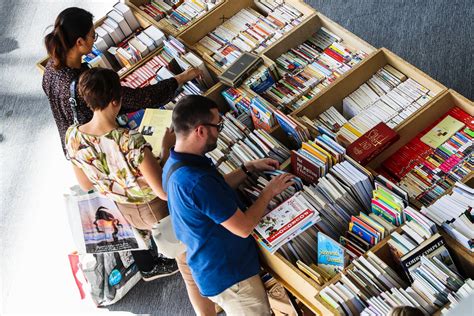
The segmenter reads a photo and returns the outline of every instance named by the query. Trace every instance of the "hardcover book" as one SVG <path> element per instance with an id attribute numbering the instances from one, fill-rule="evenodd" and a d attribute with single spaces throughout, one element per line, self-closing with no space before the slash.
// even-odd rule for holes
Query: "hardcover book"
<path id="1" fill-rule="evenodd" d="M 352 158 L 362 165 L 366 164 L 372 160 L 386 148 L 398 140 L 400 137 L 397 133 L 385 124 L 386 123 L 381 122 L 364 134 L 351 144 L 347 148 L 347 154 Z"/>

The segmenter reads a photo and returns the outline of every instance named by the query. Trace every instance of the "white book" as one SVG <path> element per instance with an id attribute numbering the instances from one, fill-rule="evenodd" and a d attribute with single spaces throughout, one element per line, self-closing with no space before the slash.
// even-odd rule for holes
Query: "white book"
<path id="1" fill-rule="evenodd" d="M 150 26 L 143 30 L 155 43 L 156 48 L 157 47 L 161 47 L 163 43 L 163 42 L 166 38 L 164 33 L 156 27 L 153 25 Z"/>
<path id="2" fill-rule="evenodd" d="M 128 44 L 134 47 L 135 49 L 139 51 L 142 58 L 146 56 L 149 52 L 148 47 L 141 42 L 141 41 L 136 38 L 133 38 L 128 41 Z"/>
<path id="3" fill-rule="evenodd" d="M 130 8 L 126 5 L 123 3 L 119 2 L 114 5 L 114 9 L 115 9 L 124 16 L 125 19 L 132 31 L 136 31 L 140 26 L 140 25 L 135 16 L 132 12 Z"/>
<path id="4" fill-rule="evenodd" d="M 133 33 L 132 29 L 131 29 L 123 15 L 116 10 L 111 10 L 107 15 L 107 16 L 115 21 L 119 26 L 123 33 L 125 37 L 127 37 Z"/>
<path id="5" fill-rule="evenodd" d="M 146 34 L 146 33 L 142 32 L 136 36 L 137 39 L 145 45 L 146 45 L 149 51 L 152 52 L 156 47 L 153 40 Z"/>
<path id="6" fill-rule="evenodd" d="M 113 45 L 115 45 L 121 42 L 122 38 L 120 36 L 118 32 L 117 32 L 111 27 L 109 25 L 104 23 L 104 24 L 101 25 L 101 29 L 102 27 L 109 35 L 112 39 L 113 43 Z"/>
<path id="7" fill-rule="evenodd" d="M 95 32 L 97 33 L 99 38 L 100 38 L 106 43 L 107 49 L 115 44 L 112 38 L 109 33 L 105 29 L 100 26 L 95 28 Z"/>
<path id="8" fill-rule="evenodd" d="M 103 37 L 98 36 L 96 42 L 95 40 L 94 45 L 99 51 L 103 52 L 107 51 L 110 46 L 109 47 Z M 97 28 L 96 31 L 97 33 Z M 113 43 L 112 44 L 113 46 Z"/>

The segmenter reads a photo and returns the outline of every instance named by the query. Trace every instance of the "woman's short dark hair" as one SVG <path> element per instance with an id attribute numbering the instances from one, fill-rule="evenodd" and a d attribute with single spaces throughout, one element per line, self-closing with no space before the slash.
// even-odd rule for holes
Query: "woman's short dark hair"
<path id="1" fill-rule="evenodd" d="M 120 101 L 121 95 L 121 89 L 120 80 L 118 74 L 112 70 L 103 68 L 91 68 L 82 74 L 79 79 L 78 88 L 79 93 L 92 111 L 101 110 L 106 108 L 111 101 Z"/>
<path id="2" fill-rule="evenodd" d="M 212 116 L 211 109 L 218 108 L 217 104 L 212 100 L 206 97 L 198 95 L 188 95 L 179 100 L 173 111 L 172 118 L 172 124 L 175 132 L 186 135 L 199 124 L 208 123 L 212 120 Z"/>
<path id="3" fill-rule="evenodd" d="M 45 36 L 44 42 L 49 56 L 52 59 L 54 68 L 59 69 L 66 65 L 66 57 L 67 53 L 75 44 L 78 38 L 85 38 L 92 28 L 93 26 L 93 15 L 89 12 L 83 9 L 75 7 L 70 7 L 61 12 L 56 19 L 53 31 Z"/>

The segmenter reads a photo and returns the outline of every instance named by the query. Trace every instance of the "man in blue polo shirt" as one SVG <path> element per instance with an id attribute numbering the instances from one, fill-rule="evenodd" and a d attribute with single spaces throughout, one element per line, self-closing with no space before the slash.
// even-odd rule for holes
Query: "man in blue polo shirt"
<path id="1" fill-rule="evenodd" d="M 201 294 L 221 306 L 228 315 L 271 315 L 270 309 L 265 290 L 258 274 L 260 268 L 256 246 L 251 233 L 263 215 L 270 200 L 292 184 L 291 175 L 285 175 L 274 178 L 262 192 L 260 198 L 246 210 L 234 190 L 245 180 L 249 172 L 268 170 L 273 170 L 278 167 L 278 162 L 271 159 L 262 159 L 246 163 L 239 169 L 223 177 L 204 154 L 216 148 L 218 136 L 224 126 L 215 103 L 210 99 L 200 96 L 187 96 L 179 101 L 173 112 L 173 125 L 176 135 L 176 144 L 163 170 L 163 185 L 168 195 L 168 204 L 177 238 L 187 246 L 186 259 L 178 258 L 178 264 L 185 280 L 190 298 L 193 303 L 193 278 Z M 192 278 L 188 275 L 186 263 L 192 272 Z"/>

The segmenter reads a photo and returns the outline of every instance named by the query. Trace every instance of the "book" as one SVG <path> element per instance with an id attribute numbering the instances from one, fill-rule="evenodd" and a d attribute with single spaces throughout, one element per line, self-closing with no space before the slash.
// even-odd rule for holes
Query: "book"
<path id="1" fill-rule="evenodd" d="M 447 141 L 449 139 L 457 132 L 465 126 L 465 124 L 448 115 L 432 129 L 427 133 L 420 138 L 421 141 L 433 148 L 437 148 Z"/>
<path id="2" fill-rule="evenodd" d="M 456 272 L 458 271 L 448 250 L 445 245 L 445 241 L 443 237 L 437 233 L 430 238 L 426 240 L 418 246 L 400 258 L 402 267 L 410 280 L 410 281 L 414 281 L 412 271 L 420 265 L 420 260 L 422 256 L 429 258 L 435 257 L 439 260 L 445 263 L 445 264 L 451 271 Z"/>
<path id="3" fill-rule="evenodd" d="M 154 109 L 149 108 L 145 110 L 143 118 L 139 127 L 139 132 L 143 135 L 145 139 L 152 147 L 152 151 L 155 157 L 159 157 L 161 153 L 161 147 L 164 134 L 165 136 L 166 129 L 171 127 L 172 121 L 172 111 L 168 110 Z"/>
<path id="4" fill-rule="evenodd" d="M 385 149 L 398 140 L 400 136 L 383 122 L 381 122 L 372 128 L 347 147 L 347 154 L 356 161 L 361 164 L 364 165 L 368 163 L 372 160 Z"/>
<path id="5" fill-rule="evenodd" d="M 322 268 L 325 271 L 331 276 L 335 275 L 344 269 L 346 261 L 345 260 L 345 255 L 343 247 L 337 242 L 333 240 L 324 234 L 320 232 L 318 234 L 318 267 Z"/>

